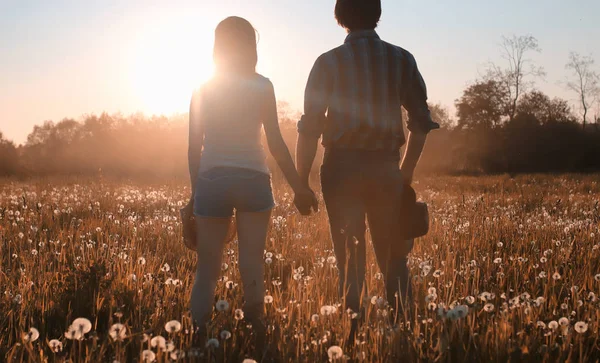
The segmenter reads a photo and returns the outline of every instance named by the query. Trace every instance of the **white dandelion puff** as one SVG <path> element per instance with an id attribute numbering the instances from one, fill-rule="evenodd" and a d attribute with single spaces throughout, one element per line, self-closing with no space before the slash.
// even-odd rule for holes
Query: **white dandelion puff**
<path id="1" fill-rule="evenodd" d="M 141 356 L 142 361 L 145 362 L 154 362 L 156 358 L 156 357 L 155 353 L 151 350 L 143 350 Z"/>
<path id="2" fill-rule="evenodd" d="M 156 336 L 151 339 L 150 343 L 153 348 L 157 348 L 163 351 L 167 350 L 166 349 L 166 339 L 163 337 L 159 335 L 160 336 Z"/>
<path id="3" fill-rule="evenodd" d="M 48 342 L 48 345 L 53 353 L 58 353 L 62 351 L 63 347 L 63 346 L 62 342 L 56 339 L 53 339 Z"/>
<path id="4" fill-rule="evenodd" d="M 588 329 L 588 324 L 582 321 L 580 321 L 575 324 L 575 330 L 576 332 L 581 334 L 585 333 Z"/>
<path id="5" fill-rule="evenodd" d="M 122 341 L 126 336 L 126 332 L 127 334 L 126 328 L 123 324 L 117 323 L 113 324 L 109 330 L 109 335 L 113 340 L 118 341 Z"/>
<path id="6" fill-rule="evenodd" d="M 329 348 L 327 352 L 330 361 L 334 361 L 343 357 L 343 351 L 340 346 L 335 345 L 330 347 Z"/>
<path id="7" fill-rule="evenodd" d="M 83 334 L 87 334 L 91 331 L 92 325 L 90 321 L 88 319 L 84 318 L 78 318 L 73 321 L 71 325 Z"/>
<path id="8" fill-rule="evenodd" d="M 180 331 L 182 327 L 180 322 L 176 320 L 171 320 L 165 324 L 165 330 L 170 333 L 176 333 Z"/>
<path id="9" fill-rule="evenodd" d="M 23 333 L 23 341 L 27 343 L 32 343 L 36 341 L 39 337 L 39 332 L 36 328 L 32 327 L 27 331 L 28 332 Z"/>
<path id="10" fill-rule="evenodd" d="M 225 330 L 223 330 L 220 334 L 220 338 L 223 340 L 228 340 L 232 335 L 229 331 Z"/>
<path id="11" fill-rule="evenodd" d="M 219 341 L 213 337 L 206 342 L 206 347 L 209 348 L 213 348 L 215 349 L 219 348 Z"/>
<path id="12" fill-rule="evenodd" d="M 229 309 L 229 303 L 225 300 L 219 300 L 216 304 L 216 309 L 221 312 L 226 311 Z"/>

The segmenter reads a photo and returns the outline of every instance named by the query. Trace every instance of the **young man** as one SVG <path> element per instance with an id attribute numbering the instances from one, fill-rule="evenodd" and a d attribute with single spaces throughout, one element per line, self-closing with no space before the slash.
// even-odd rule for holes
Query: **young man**
<path id="1" fill-rule="evenodd" d="M 392 308 L 402 311 L 403 299 L 397 299 L 398 289 L 404 299 L 410 294 L 410 281 L 406 264 L 408 254 L 412 248 L 412 241 L 400 240 L 398 228 L 399 220 L 398 201 L 403 185 L 409 185 L 429 131 L 439 127 L 431 118 L 427 102 L 426 88 L 413 56 L 406 50 L 382 41 L 375 30 L 381 17 L 381 0 L 336 0 L 335 15 L 338 23 L 348 31 L 344 44 L 320 56 L 316 61 L 308 79 L 305 96 L 305 113 L 298 124 L 297 165 L 302 181 L 308 184 L 309 176 L 316 152 L 318 139 L 322 137 L 325 153 L 321 174 L 322 191 L 330 221 L 331 233 L 340 275 L 340 294 L 345 297 L 346 307 L 358 313 L 366 266 L 365 215 L 368 220 L 377 262 L 385 278 L 387 298 Z M 409 116 L 407 123 L 409 133 L 406 151 L 400 167 L 400 148 L 406 142 L 402 125 L 401 105 L 405 107 Z"/>

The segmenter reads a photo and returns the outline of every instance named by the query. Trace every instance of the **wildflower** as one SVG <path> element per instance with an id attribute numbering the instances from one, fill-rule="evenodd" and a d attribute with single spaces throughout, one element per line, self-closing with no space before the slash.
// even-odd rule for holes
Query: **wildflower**
<path id="1" fill-rule="evenodd" d="M 585 333 L 588 329 L 588 324 L 582 321 L 580 321 L 575 324 L 575 330 L 576 332 L 581 334 Z"/>
<path id="2" fill-rule="evenodd" d="M 490 303 L 488 303 L 484 305 L 484 311 L 489 312 L 493 312 L 494 310 L 494 305 Z"/>
<path id="3" fill-rule="evenodd" d="M 156 356 L 154 352 L 150 350 L 144 350 L 143 352 L 142 350 L 142 354 L 141 358 L 143 362 L 153 362 L 156 358 Z"/>
<path id="4" fill-rule="evenodd" d="M 170 333 L 176 333 L 180 331 L 181 329 L 181 324 L 179 321 L 175 320 L 171 320 L 165 324 L 165 330 Z"/>
<path id="5" fill-rule="evenodd" d="M 320 311 L 321 315 L 327 316 L 335 314 L 337 312 L 337 308 L 334 306 L 329 305 L 325 305 L 321 307 Z"/>
<path id="6" fill-rule="evenodd" d="M 267 304 L 271 304 L 273 301 L 273 297 L 270 295 L 265 295 L 264 299 L 264 303 Z"/>
<path id="7" fill-rule="evenodd" d="M 570 325 L 568 324 L 570 324 L 568 319 L 569 318 L 564 317 L 560 318 L 558 322 L 561 327 L 566 327 Z"/>
<path id="8" fill-rule="evenodd" d="M 465 318 L 468 314 L 469 310 L 468 306 L 464 305 L 458 305 L 453 309 L 456 313 L 459 319 Z"/>
<path id="9" fill-rule="evenodd" d="M 227 301 L 223 300 L 219 300 L 216 304 L 216 309 L 221 312 L 226 311 L 229 309 L 229 304 Z"/>
<path id="10" fill-rule="evenodd" d="M 500 264 L 502 261 L 502 259 L 498 257 L 499 258 L 494 259 L 493 263 L 496 264 Z"/>
<path id="11" fill-rule="evenodd" d="M 484 301 L 484 302 L 488 301 L 492 299 L 492 294 L 488 292 L 482 292 L 479 296 L 480 300 Z"/>
<path id="12" fill-rule="evenodd" d="M 71 325 L 67 330 L 65 333 L 65 337 L 70 340 L 79 340 L 83 339 L 83 334 L 78 328 Z"/>
<path id="13" fill-rule="evenodd" d="M 338 346 L 333 345 L 327 351 L 329 358 L 330 361 L 334 361 L 343 357 L 343 353 L 342 349 Z"/>
<path id="14" fill-rule="evenodd" d="M 542 321 L 538 321 L 536 325 L 537 325 L 537 327 L 544 329 L 546 328 L 546 324 Z"/>
<path id="15" fill-rule="evenodd" d="M 229 267 L 227 263 L 222 263 L 221 269 L 224 271 L 226 271 L 228 268 Z"/>
<path id="16" fill-rule="evenodd" d="M 151 339 L 150 343 L 153 348 L 157 348 L 162 350 L 163 351 L 167 350 L 166 349 L 166 341 L 164 337 L 160 336 L 156 336 Z"/>
<path id="17" fill-rule="evenodd" d="M 213 337 L 206 342 L 206 347 L 209 348 L 219 348 L 219 341 Z"/>
<path id="18" fill-rule="evenodd" d="M 475 300 L 476 299 L 472 296 L 467 296 L 465 299 L 466 303 L 470 305 L 474 304 Z"/>
<path id="19" fill-rule="evenodd" d="M 185 352 L 180 350 L 172 350 L 169 355 L 172 360 L 176 361 L 184 358 L 185 356 Z"/>
<path id="20" fill-rule="evenodd" d="M 436 270 L 435 272 L 434 270 L 433 277 L 438 278 L 442 276 L 443 274 L 444 273 L 440 270 Z"/>
<path id="21" fill-rule="evenodd" d="M 557 329 L 559 324 L 557 323 L 559 322 L 552 320 L 554 321 L 549 322 L 548 324 L 548 328 L 552 330 L 556 330 Z"/>
<path id="22" fill-rule="evenodd" d="M 320 318 L 318 314 L 313 314 L 311 317 L 311 321 L 314 323 L 317 323 L 318 322 Z"/>
<path id="23" fill-rule="evenodd" d="M 272 258 L 267 257 L 265 260 L 266 265 L 267 264 L 271 264 L 272 262 Z"/>
<path id="24" fill-rule="evenodd" d="M 376 272 L 374 276 L 376 280 L 382 280 L 383 278 L 383 274 L 380 272 Z"/>
<path id="25" fill-rule="evenodd" d="M 169 272 L 170 271 L 170 267 L 168 263 L 166 263 L 161 267 L 161 271 L 165 272 Z"/>
<path id="26" fill-rule="evenodd" d="M 265 255 L 266 258 L 271 258 L 273 257 L 273 253 L 269 252 L 268 251 Z"/>
<path id="27" fill-rule="evenodd" d="M 56 339 L 53 339 L 48 342 L 48 346 L 49 346 L 52 352 L 57 353 L 61 352 L 63 348 L 63 343 Z"/>
<path id="28" fill-rule="evenodd" d="M 568 305 L 566 303 L 562 303 L 561 305 L 561 309 L 563 310 L 567 310 L 568 309 Z"/>
<path id="29" fill-rule="evenodd" d="M 600 274 L 596 274 L 594 277 L 595 281 L 600 282 Z"/>
<path id="30" fill-rule="evenodd" d="M 332 256 L 329 256 L 327 259 L 327 263 L 331 264 L 329 265 L 333 265 L 335 264 L 337 260 L 336 261 L 336 257 Z"/>
<path id="31" fill-rule="evenodd" d="M 126 328 L 123 324 L 118 323 L 114 324 L 113 324 L 109 330 L 109 335 L 112 339 L 116 341 L 120 341 L 124 339 L 126 336 Z"/>
<path id="32" fill-rule="evenodd" d="M 23 341 L 27 343 L 32 343 L 36 341 L 39 337 L 39 332 L 36 328 L 32 327 L 33 328 L 30 328 L 28 332 L 24 333 L 23 334 Z"/>
<path id="33" fill-rule="evenodd" d="M 555 272 L 552 277 L 555 280 L 559 280 L 561 279 L 561 275 L 557 272 Z"/>
<path id="34" fill-rule="evenodd" d="M 137 261 L 138 264 L 141 265 L 145 265 L 146 263 L 146 259 L 143 257 L 139 257 Z"/>
<path id="35" fill-rule="evenodd" d="M 228 331 L 227 330 L 223 330 L 220 334 L 220 336 L 222 340 L 226 340 L 230 338 L 231 338 L 232 334 Z"/>
<path id="36" fill-rule="evenodd" d="M 234 316 L 236 320 L 242 320 L 244 318 L 244 314 L 243 310 L 239 309 L 236 309 L 234 313 Z"/>
<path id="37" fill-rule="evenodd" d="M 81 334 L 85 334 L 91 331 L 92 325 L 90 321 L 88 319 L 84 318 L 76 318 L 71 325 L 78 330 Z"/>

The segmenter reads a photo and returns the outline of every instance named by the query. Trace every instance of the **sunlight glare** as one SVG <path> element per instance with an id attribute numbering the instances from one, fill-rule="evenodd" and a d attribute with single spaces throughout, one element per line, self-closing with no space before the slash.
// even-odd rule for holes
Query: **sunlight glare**
<path id="1" fill-rule="evenodd" d="M 174 24 L 163 24 L 163 26 L 154 26 L 143 33 L 137 43 L 135 53 L 135 60 L 132 65 L 132 85 L 136 94 L 144 108 L 142 111 L 153 114 L 169 114 L 187 111 L 192 92 L 213 74 L 212 52 L 213 34 L 209 31 L 203 31 L 193 24 L 186 25 Z"/>

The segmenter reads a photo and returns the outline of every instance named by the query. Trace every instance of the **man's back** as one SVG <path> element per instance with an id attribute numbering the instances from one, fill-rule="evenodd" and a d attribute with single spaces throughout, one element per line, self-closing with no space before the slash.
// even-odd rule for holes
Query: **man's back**
<path id="1" fill-rule="evenodd" d="M 401 104 L 409 111 L 408 129 L 427 131 L 438 126 L 431 121 L 427 104 L 426 87 L 418 70 L 415 59 L 408 51 L 381 40 L 374 30 L 350 32 L 344 44 L 318 57 L 308 81 L 305 98 L 305 115 L 299 124 L 300 132 L 304 130 L 315 135 L 323 134 L 323 144 L 327 147 L 350 149 L 381 150 L 397 151 L 405 142 L 402 121 Z M 327 110 L 327 119 L 323 118 Z"/>

